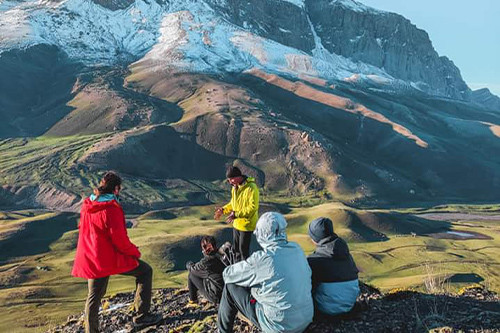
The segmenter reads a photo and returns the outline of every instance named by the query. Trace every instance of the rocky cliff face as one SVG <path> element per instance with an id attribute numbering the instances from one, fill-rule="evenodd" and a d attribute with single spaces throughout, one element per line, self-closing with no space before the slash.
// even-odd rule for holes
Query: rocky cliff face
<path id="1" fill-rule="evenodd" d="M 474 102 L 480 105 L 482 105 L 492 109 L 500 111 L 500 98 L 497 96 L 491 93 L 491 91 L 487 88 L 482 88 L 484 89 L 480 89 L 473 91 L 471 91 L 470 94 L 469 98 Z"/>
<path id="2" fill-rule="evenodd" d="M 306 0 L 306 9 L 314 27 L 324 46 L 328 51 L 382 68 L 395 78 L 414 82 L 432 94 L 448 96 L 462 100 L 469 89 L 461 77 L 459 69 L 446 57 L 440 57 L 434 49 L 427 33 L 423 30 L 419 29 L 408 20 L 397 14 L 377 11 L 361 5 L 355 1 L 347 0 L 338 1 L 324 0 Z"/>
<path id="3" fill-rule="evenodd" d="M 266 1 L 260 0 L 250 2 L 242 0 L 209 0 L 208 2 L 218 10 L 231 22 L 264 37 L 313 55 L 313 50 L 318 47 L 318 41 L 314 37 L 319 37 L 319 41 L 327 51 L 360 62 L 366 63 L 382 69 L 395 78 L 416 83 L 420 88 L 433 95 L 441 95 L 459 99 L 467 98 L 469 89 L 461 76 L 459 69 L 447 57 L 439 56 L 434 49 L 428 34 L 400 15 L 376 10 L 353 0 Z"/>
<path id="4" fill-rule="evenodd" d="M 307 15 L 304 9 L 290 2 L 284 1 L 254 0 L 255 1 L 239 0 L 229 0 L 225 2 L 218 0 L 207 0 L 212 6 L 222 13 L 227 20 L 234 24 L 249 30 L 258 35 L 268 38 L 285 45 L 291 47 L 307 52 L 311 52 L 314 47 L 314 42 L 313 35 L 308 22 Z"/>

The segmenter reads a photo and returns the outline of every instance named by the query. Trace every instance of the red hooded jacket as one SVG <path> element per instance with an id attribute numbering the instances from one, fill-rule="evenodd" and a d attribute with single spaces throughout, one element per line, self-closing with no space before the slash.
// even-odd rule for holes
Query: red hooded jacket
<path id="1" fill-rule="evenodd" d="M 82 205 L 79 227 L 79 236 L 74 264 L 72 272 L 72 276 L 90 279 L 94 279 L 127 272 L 135 269 L 138 265 L 138 259 L 141 255 L 137 247 L 128 238 L 124 213 L 121 207 L 116 200 L 101 202 L 93 201 L 87 198 Z"/>

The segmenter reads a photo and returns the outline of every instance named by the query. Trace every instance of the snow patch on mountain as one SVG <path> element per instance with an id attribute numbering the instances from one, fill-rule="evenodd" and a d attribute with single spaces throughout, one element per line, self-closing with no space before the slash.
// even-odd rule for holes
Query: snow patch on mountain
<path id="1" fill-rule="evenodd" d="M 299 7 L 304 8 L 305 6 L 304 0 L 281 0 L 283 1 L 291 3 Z"/>
<path id="2" fill-rule="evenodd" d="M 299 50 L 262 37 L 228 21 L 203 0 L 174 0 L 161 5 L 155 1 L 137 0 L 126 9 L 110 10 L 89 0 L 67 0 L 56 2 L 42 0 L 37 1 L 1 3 L 0 30 L 3 37 L 0 48 L 5 49 L 11 46 L 45 43 L 57 46 L 66 52 L 70 58 L 89 64 L 111 64 L 122 61 L 147 61 L 152 70 L 165 70 L 169 68 L 186 71 L 211 73 L 240 72 L 255 67 L 278 73 L 313 76 L 327 80 L 338 80 L 357 74 L 373 75 L 387 79 L 393 78 L 381 69 L 361 62 L 356 63 L 348 59 L 328 51 L 324 48 L 310 20 L 309 24 L 314 35 L 315 47 L 311 55 Z M 303 0 L 291 0 L 295 5 L 304 6 Z M 358 3 L 351 0 L 340 0 L 353 5 Z M 217 0 L 219 6 L 225 5 L 225 0 Z"/>
<path id="3" fill-rule="evenodd" d="M 66 0 L 50 10 L 42 9 L 33 14 L 30 21 L 37 34 L 49 44 L 55 44 L 67 52 L 70 57 L 94 62 L 98 61 L 108 63 L 143 54 L 153 46 L 159 34 L 158 30 L 165 8 L 154 1 L 149 2 L 138 0 L 132 5 L 126 9 L 113 11 L 98 5 L 90 0 Z"/>
<path id="4" fill-rule="evenodd" d="M 152 71 L 165 70 L 171 68 L 182 71 L 191 71 L 208 73 L 241 72 L 251 68 L 260 68 L 266 71 L 297 76 L 306 75 L 331 80 L 338 80 L 350 76 L 354 73 L 372 74 L 389 79 L 392 78 L 381 69 L 362 63 L 355 63 L 348 59 L 328 52 L 318 41 L 317 49 L 312 56 L 295 48 L 289 47 L 246 30 L 223 19 L 202 3 L 197 6 L 191 6 L 189 10 L 167 14 L 162 21 L 158 41 L 146 55 L 135 64 L 147 63 Z"/>
<path id="5" fill-rule="evenodd" d="M 28 10 L 31 4 L 29 3 L 23 3 L 8 1 L 0 2 L 0 53 L 3 51 L 11 48 L 22 47 L 32 41 L 36 44 L 36 39 L 32 32 L 29 19 Z"/>
<path id="6" fill-rule="evenodd" d="M 351 10 L 359 12 L 374 12 L 383 13 L 385 12 L 365 5 L 357 1 L 353 0 L 333 0 L 329 3 L 333 5 L 335 4 L 340 5 Z"/>

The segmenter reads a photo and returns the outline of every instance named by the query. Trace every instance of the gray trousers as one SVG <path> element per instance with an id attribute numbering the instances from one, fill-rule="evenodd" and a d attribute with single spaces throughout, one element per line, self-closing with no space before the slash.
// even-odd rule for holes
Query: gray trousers
<path id="1" fill-rule="evenodd" d="M 134 304 L 135 310 L 137 314 L 137 319 L 149 313 L 151 303 L 152 283 L 152 268 L 146 263 L 144 261 L 138 260 L 139 266 L 133 270 L 119 275 L 132 276 L 136 278 L 136 290 Z M 85 333 L 95 333 L 99 332 L 99 309 L 102 297 L 105 295 L 109 279 L 109 276 L 101 278 L 88 280 L 88 295 L 85 308 Z"/>
<path id="2" fill-rule="evenodd" d="M 253 323 L 258 329 L 260 327 L 256 313 L 255 302 L 250 293 L 250 288 L 246 288 L 233 284 L 226 284 L 224 288 L 222 297 L 218 311 L 218 328 L 220 333 L 233 333 L 233 326 L 238 312 L 239 312 Z"/>

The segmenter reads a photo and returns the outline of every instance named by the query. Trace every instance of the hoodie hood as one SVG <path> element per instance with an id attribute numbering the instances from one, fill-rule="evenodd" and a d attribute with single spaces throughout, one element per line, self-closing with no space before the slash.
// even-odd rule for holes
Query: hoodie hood
<path id="1" fill-rule="evenodd" d="M 245 181 L 248 183 L 253 182 L 251 183 L 255 183 L 255 178 L 251 177 L 246 177 Z"/>
<path id="2" fill-rule="evenodd" d="M 341 238 L 334 234 L 333 236 L 323 239 L 317 246 L 316 250 L 307 257 L 313 273 L 313 287 L 317 287 L 319 283 L 342 282 L 356 280 L 358 277 L 358 270 L 349 250 L 347 243 Z"/>
<path id="3" fill-rule="evenodd" d="M 350 254 L 347 243 L 341 238 L 334 234 L 333 235 L 320 241 L 317 245 L 317 248 L 314 253 L 331 258 L 344 259 L 349 258 Z"/>
<path id="4" fill-rule="evenodd" d="M 278 245 L 281 243 L 286 243 L 287 241 L 286 229 L 287 225 L 286 219 L 280 213 L 274 212 L 267 212 L 261 216 L 257 223 L 254 233 L 258 242 L 262 248 L 266 248 Z"/>
<path id="5" fill-rule="evenodd" d="M 103 210 L 113 206 L 117 206 L 120 207 L 119 203 L 115 199 L 104 201 L 98 201 L 100 200 L 95 201 L 93 200 L 89 197 L 89 198 L 85 199 L 82 206 L 82 211 L 86 211 L 92 214 Z"/>
<path id="6" fill-rule="evenodd" d="M 97 197 L 94 193 L 90 196 L 90 200 L 95 201 L 101 202 L 105 202 L 115 200 L 118 202 L 119 202 L 119 200 L 117 196 L 113 194 L 109 193 L 110 194 L 102 194 Z"/>
<path id="7" fill-rule="evenodd" d="M 244 181 L 242 183 L 239 187 L 242 188 L 250 184 L 251 183 L 255 183 L 255 178 L 246 176 L 242 176 L 244 177 Z"/>

